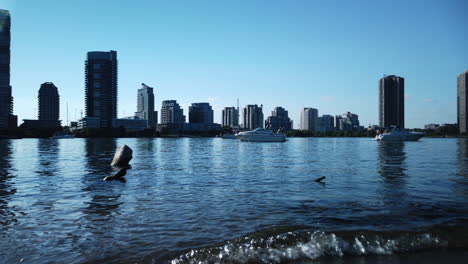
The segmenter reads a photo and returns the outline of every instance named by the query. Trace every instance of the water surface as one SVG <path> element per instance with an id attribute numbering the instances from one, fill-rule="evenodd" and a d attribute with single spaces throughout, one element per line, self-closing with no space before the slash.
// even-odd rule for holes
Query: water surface
<path id="1" fill-rule="evenodd" d="M 466 256 L 468 211 L 468 141 L 464 139 L 435 139 L 425 138 L 418 142 L 376 142 L 366 138 L 292 138 L 284 143 L 252 143 L 214 138 L 126 139 L 70 139 L 56 140 L 40 139 L 0 140 L 0 263 L 79 263 L 88 262 L 151 263 L 170 262 L 174 263 L 219 262 L 242 263 L 277 263 L 318 261 L 325 263 L 362 256 L 370 258 L 369 263 L 375 262 L 374 256 L 397 256 L 410 252 L 458 251 L 449 256 Z M 115 172 L 109 164 L 117 147 L 125 143 L 135 151 L 131 169 L 127 171 L 126 182 L 106 182 L 101 179 Z M 326 175 L 325 184 L 315 183 L 314 179 Z"/>

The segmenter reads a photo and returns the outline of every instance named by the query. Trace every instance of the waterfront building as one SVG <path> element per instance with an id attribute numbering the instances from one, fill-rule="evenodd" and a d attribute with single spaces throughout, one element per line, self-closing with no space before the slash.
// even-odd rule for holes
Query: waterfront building
<path id="1" fill-rule="evenodd" d="M 423 127 L 427 130 L 428 129 L 430 129 L 434 130 L 440 127 L 440 125 L 438 124 L 427 124 Z"/>
<path id="2" fill-rule="evenodd" d="M 58 89 L 52 82 L 46 82 L 41 85 L 38 96 L 38 106 L 39 112 L 38 119 L 40 120 L 55 121 L 59 121 L 60 103 Z"/>
<path id="3" fill-rule="evenodd" d="M 343 123 L 342 119 L 343 119 L 341 115 L 336 115 L 335 118 L 335 129 L 341 131 L 342 131 L 344 126 Z"/>
<path id="4" fill-rule="evenodd" d="M 222 111 L 222 127 L 230 127 L 236 129 L 239 127 L 239 111 L 237 108 L 233 107 L 225 107 Z"/>
<path id="5" fill-rule="evenodd" d="M 300 129 L 303 130 L 316 131 L 317 129 L 318 114 L 318 110 L 314 108 L 311 108 L 307 107 L 302 110 L 301 115 L 301 120 Z"/>
<path id="6" fill-rule="evenodd" d="M 153 88 L 146 85 L 146 84 L 142 83 L 142 88 L 138 89 L 137 96 L 137 112 L 135 112 L 135 116 L 139 117 L 139 119 L 147 120 L 147 128 L 155 129 L 157 122 L 157 111 L 154 111 L 154 97 Z"/>
<path id="7" fill-rule="evenodd" d="M 264 119 L 263 114 L 263 104 L 259 107 L 256 103 L 255 105 L 248 105 L 244 108 L 243 117 L 243 128 L 246 130 L 253 130 L 257 128 L 263 128 Z"/>
<path id="8" fill-rule="evenodd" d="M 389 75 L 382 78 L 379 82 L 379 126 L 384 127 L 396 126 L 401 128 L 405 128 L 404 101 L 404 78 L 397 76 L 393 75 Z"/>
<path id="9" fill-rule="evenodd" d="M 280 129 L 285 131 L 290 130 L 293 128 L 293 124 L 291 119 L 290 119 L 288 115 L 288 111 L 281 107 L 275 107 L 271 114 L 271 116 L 269 116 L 265 122 L 265 128 L 266 128 L 273 131 L 281 130 Z"/>
<path id="10" fill-rule="evenodd" d="M 17 116 L 13 115 L 13 105 L 12 88 L 10 85 L 10 57 L 11 31 L 11 19 L 9 11 L 7 10 L 0 9 L 0 129 L 11 128 L 17 126 Z"/>
<path id="11" fill-rule="evenodd" d="M 51 82 L 47 82 L 42 84 L 39 90 L 38 95 L 38 120 L 24 119 L 20 127 L 23 128 L 61 128 L 61 122 L 59 119 L 60 106 L 58 88 Z"/>
<path id="12" fill-rule="evenodd" d="M 183 108 L 182 110 L 176 100 L 166 100 L 162 102 L 161 111 L 161 124 L 181 124 L 185 123 L 185 117 L 183 114 Z"/>
<path id="13" fill-rule="evenodd" d="M 189 108 L 189 123 L 198 123 L 209 124 L 213 124 L 213 115 L 214 115 L 212 107 L 207 103 L 192 103 L 192 104 Z"/>
<path id="14" fill-rule="evenodd" d="M 20 128 L 31 128 L 50 129 L 60 129 L 61 127 L 61 121 L 57 120 L 58 121 L 48 120 L 43 120 L 27 119 L 23 119 L 23 123 L 20 126 Z"/>
<path id="15" fill-rule="evenodd" d="M 468 71 L 465 71 L 458 76 L 457 81 L 457 121 L 459 128 L 460 134 L 466 134 L 468 131 L 468 95 L 467 91 L 468 87 Z"/>
<path id="16" fill-rule="evenodd" d="M 91 128 L 95 129 L 101 127 L 101 119 L 98 117 L 84 117 L 78 121 L 78 129 Z"/>
<path id="17" fill-rule="evenodd" d="M 320 117 L 318 117 L 317 122 L 317 131 L 320 132 L 330 132 L 335 130 L 334 121 L 334 117 L 330 115 L 323 115 Z"/>
<path id="18" fill-rule="evenodd" d="M 221 125 L 216 123 L 184 123 L 183 126 L 182 132 L 187 133 L 205 133 L 213 131 L 213 132 L 218 133 L 221 131 Z"/>
<path id="19" fill-rule="evenodd" d="M 85 64 L 85 99 L 86 117 L 100 118 L 100 128 L 108 128 L 112 127 L 112 120 L 117 117 L 117 89 L 118 81 L 117 77 L 118 73 L 117 68 L 118 64 L 116 51 L 102 52 L 96 51 L 87 53 L 87 60 Z"/>
<path id="20" fill-rule="evenodd" d="M 377 131 L 381 129 L 381 127 L 377 125 L 370 125 L 367 127 L 367 131 Z"/>
<path id="21" fill-rule="evenodd" d="M 134 117 L 117 118 L 113 119 L 113 120 L 112 124 L 113 128 L 119 128 L 123 127 L 124 128 L 128 131 L 141 131 L 147 128 L 148 127 L 148 123 L 146 119 L 141 119 L 141 118 L 137 116 L 132 116 Z"/>
<path id="22" fill-rule="evenodd" d="M 346 112 L 340 116 L 335 116 L 335 124 L 336 130 L 345 131 L 357 131 L 361 130 L 359 119 L 357 115 L 350 112 Z"/>

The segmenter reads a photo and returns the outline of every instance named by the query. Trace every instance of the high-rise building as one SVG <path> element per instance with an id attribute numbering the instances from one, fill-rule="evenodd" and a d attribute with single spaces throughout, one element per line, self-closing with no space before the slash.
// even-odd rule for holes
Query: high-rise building
<path id="1" fill-rule="evenodd" d="M 157 112 L 154 111 L 154 97 L 153 88 L 146 85 L 146 84 L 142 83 L 142 88 L 138 89 L 137 98 L 137 112 L 135 112 L 135 116 L 139 117 L 141 119 L 147 120 L 147 127 L 152 129 L 156 128 L 157 120 Z"/>
<path id="2" fill-rule="evenodd" d="M 46 82 L 41 85 L 38 96 L 38 107 L 39 111 L 38 120 L 54 121 L 59 121 L 60 104 L 59 95 L 57 87 L 51 82 Z"/>
<path id="3" fill-rule="evenodd" d="M 317 131 L 322 132 L 328 132 L 333 131 L 335 130 L 334 121 L 334 117 L 330 115 L 323 115 L 317 118 Z"/>
<path id="4" fill-rule="evenodd" d="M 465 71 L 458 76 L 457 81 L 457 121 L 459 128 L 460 134 L 466 134 L 468 131 L 468 95 L 467 91 L 468 87 L 468 71 Z"/>
<path id="5" fill-rule="evenodd" d="M 166 100 L 162 102 L 161 111 L 161 124 L 165 125 L 168 124 L 184 124 L 185 122 L 185 117 L 183 114 L 183 109 L 181 109 L 179 105 L 176 101 L 177 100 Z"/>
<path id="6" fill-rule="evenodd" d="M 342 119 L 344 118 L 340 115 L 336 115 L 335 118 L 335 129 L 338 130 L 343 130 L 344 125 L 344 121 Z"/>
<path id="7" fill-rule="evenodd" d="M 281 107 L 275 107 L 275 108 L 265 122 L 265 127 L 268 129 L 275 131 L 279 130 L 279 129 L 287 131 L 292 129 L 292 121 L 288 116 L 288 111 Z"/>
<path id="8" fill-rule="evenodd" d="M 243 128 L 246 130 L 253 130 L 257 128 L 263 128 L 264 119 L 263 116 L 263 105 L 259 106 L 255 104 L 256 105 L 248 105 L 244 108 L 243 119 Z"/>
<path id="9" fill-rule="evenodd" d="M 316 131 L 317 129 L 318 114 L 318 110 L 314 108 L 304 108 L 302 112 L 301 113 L 301 120 L 300 129 L 303 130 Z"/>
<path id="10" fill-rule="evenodd" d="M 222 126 L 225 127 L 238 128 L 239 126 L 239 112 L 237 108 L 233 107 L 225 107 L 222 111 Z"/>
<path id="11" fill-rule="evenodd" d="M 396 126 L 401 128 L 405 128 L 404 101 L 404 78 L 397 76 L 393 75 L 389 75 L 382 78 L 379 82 L 379 126 L 384 127 Z"/>
<path id="12" fill-rule="evenodd" d="M 61 122 L 59 119 L 60 106 L 58 88 L 51 82 L 47 82 L 42 84 L 39 90 L 38 95 L 38 120 L 24 119 L 20 127 L 25 128 L 41 128 L 45 129 L 54 128 L 61 128 Z"/>
<path id="13" fill-rule="evenodd" d="M 10 54 L 11 32 L 10 33 L 11 25 L 11 20 L 9 11 L 7 10 L 0 9 L 0 129 L 8 128 L 17 126 L 17 117 L 13 113 L 13 104 L 12 89 L 10 85 Z"/>
<path id="14" fill-rule="evenodd" d="M 192 104 L 189 108 L 189 123 L 198 123 L 209 124 L 213 124 L 213 110 L 209 103 L 192 103 Z"/>
<path id="15" fill-rule="evenodd" d="M 153 113 L 154 119 L 155 127 L 157 127 L 158 121 L 158 111 L 154 111 L 154 115 Z"/>
<path id="16" fill-rule="evenodd" d="M 109 52 L 88 52 L 87 56 L 87 60 L 85 64 L 85 73 L 86 77 L 85 84 L 85 100 L 86 116 L 91 117 L 100 118 L 100 128 L 108 128 L 112 127 L 112 120 L 117 117 L 117 100 L 118 70 L 117 51 L 111 51 Z"/>
<path id="17" fill-rule="evenodd" d="M 346 112 L 340 116 L 339 115 L 335 117 L 335 126 L 337 130 L 344 131 L 356 131 L 360 130 L 360 123 L 357 115 L 350 112 Z"/>

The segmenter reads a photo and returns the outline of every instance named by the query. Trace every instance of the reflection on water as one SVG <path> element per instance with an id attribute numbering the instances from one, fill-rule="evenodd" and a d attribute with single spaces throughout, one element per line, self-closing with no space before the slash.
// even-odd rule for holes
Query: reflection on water
<path id="1" fill-rule="evenodd" d="M 468 186 L 468 139 L 464 138 L 460 138 L 457 142 L 458 150 L 458 167 L 457 176 L 458 176 L 455 180 L 455 190 L 459 192 L 465 196 L 466 197 L 468 197 L 468 189 L 465 187 Z M 460 188 L 459 184 L 463 184 L 461 185 L 465 186 Z"/>
<path id="2" fill-rule="evenodd" d="M 111 172 L 111 168 L 110 163 L 112 159 L 117 147 L 116 143 L 116 139 L 112 138 L 86 138 L 85 141 L 85 151 L 87 160 L 87 164 L 88 172 L 90 176 L 102 175 L 106 175 Z"/>
<path id="3" fill-rule="evenodd" d="M 14 222 L 17 221 L 15 217 L 15 213 L 11 211 L 8 205 L 8 202 L 11 196 L 15 194 L 17 190 L 11 183 L 10 181 L 13 176 L 10 174 L 12 166 L 10 161 L 12 153 L 12 140 L 0 140 L 0 230 L 8 229 L 9 225 Z"/>
<path id="4" fill-rule="evenodd" d="M 37 142 L 38 157 L 39 157 L 37 168 L 38 168 L 37 173 L 42 176 L 53 176 L 57 174 L 58 170 L 57 163 L 59 155 L 59 140 L 42 139 L 38 139 Z"/>
<path id="5" fill-rule="evenodd" d="M 112 222 L 112 215 L 118 214 L 119 206 L 123 203 L 119 201 L 121 194 L 122 184 L 114 184 L 114 182 L 107 184 L 102 180 L 105 176 L 110 175 L 114 172 L 110 164 L 117 147 L 116 139 L 112 138 L 95 139 L 94 138 L 85 139 L 86 163 L 87 161 L 86 174 L 82 177 L 83 185 L 82 189 L 88 200 L 83 202 L 85 206 L 82 210 L 89 225 L 93 225 L 98 224 L 95 228 L 91 228 L 91 232 L 101 233 L 109 228 L 113 228 L 113 224 L 106 224 L 102 222 Z"/>
<path id="6" fill-rule="evenodd" d="M 37 201 L 32 205 L 45 213 L 45 216 L 51 213 L 55 213 L 52 210 L 57 200 L 55 195 L 59 189 L 59 184 L 55 177 L 61 172 L 58 164 L 59 150 L 59 140 L 41 139 L 37 139 L 37 165 L 34 167 L 38 170 L 35 171 L 37 176 L 35 179 L 39 193 Z M 50 217 L 44 217 L 48 219 Z"/>
<path id="7" fill-rule="evenodd" d="M 405 161 L 406 157 L 405 148 L 405 142 L 385 142 L 381 141 L 377 142 L 378 146 L 379 164 L 379 173 L 382 177 L 385 182 L 389 184 L 402 184 L 406 176 L 406 166 Z"/>
<path id="8" fill-rule="evenodd" d="M 408 193 L 406 187 L 407 175 L 405 146 L 406 142 L 376 142 L 378 145 L 378 149 L 379 167 L 378 171 L 382 179 L 383 184 L 382 188 L 378 190 L 384 196 L 382 201 L 385 205 L 385 210 L 391 215 L 387 217 L 386 221 L 391 222 L 390 218 L 399 217 L 399 215 L 407 213 L 408 208 L 406 206 Z"/>

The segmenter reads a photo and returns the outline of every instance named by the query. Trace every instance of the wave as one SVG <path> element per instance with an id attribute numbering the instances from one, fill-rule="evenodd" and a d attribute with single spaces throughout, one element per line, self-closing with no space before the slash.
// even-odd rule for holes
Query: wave
<path id="1" fill-rule="evenodd" d="M 167 262 L 172 264 L 191 263 L 292 263 L 305 262 L 325 257 L 361 256 L 370 255 L 390 255 L 405 252 L 413 252 L 438 249 L 446 249 L 450 246 L 467 249 L 466 239 L 451 241 L 459 237 L 466 237 L 466 225 L 461 233 L 459 227 L 452 227 L 447 230 L 433 229 L 419 232 L 399 231 L 392 232 L 358 231 L 327 232 L 320 230 L 300 230 L 281 232 L 282 228 L 274 228 L 253 233 L 244 237 L 228 241 L 209 247 L 189 250 Z"/>

